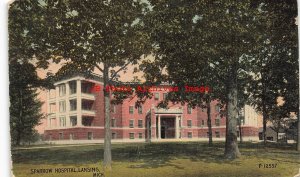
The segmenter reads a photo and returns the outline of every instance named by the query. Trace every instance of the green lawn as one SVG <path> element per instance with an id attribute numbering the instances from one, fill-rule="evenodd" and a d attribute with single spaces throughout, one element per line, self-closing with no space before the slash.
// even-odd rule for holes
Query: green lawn
<path id="1" fill-rule="evenodd" d="M 295 147 L 287 146 L 270 145 L 265 149 L 261 144 L 251 143 L 244 143 L 239 145 L 242 157 L 235 160 L 227 160 L 223 158 L 224 143 L 215 143 L 213 147 L 208 147 L 206 143 L 202 142 L 190 142 L 188 143 L 154 143 L 148 144 L 144 143 L 136 144 L 114 144 L 112 149 L 113 159 L 112 172 L 105 176 L 122 177 L 168 177 L 180 177 L 178 176 L 191 177 L 197 176 L 204 177 L 292 177 L 297 174 L 300 167 L 300 153 L 295 151 Z M 96 145 L 75 146 L 67 147 L 53 147 L 38 149 L 12 150 L 13 166 L 13 171 L 16 177 L 44 177 L 57 176 L 70 177 L 75 176 L 90 177 L 94 176 L 92 172 L 49 173 L 31 174 L 31 169 L 52 168 L 50 169 L 61 168 L 69 168 L 78 167 L 82 168 L 91 167 L 98 167 L 102 173 L 103 145 L 98 144 Z M 259 164 L 277 164 L 276 168 L 259 168 Z"/>

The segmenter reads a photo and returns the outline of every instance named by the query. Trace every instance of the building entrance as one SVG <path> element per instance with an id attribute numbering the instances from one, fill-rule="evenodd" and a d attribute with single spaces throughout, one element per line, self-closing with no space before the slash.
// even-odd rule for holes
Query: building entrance
<path id="1" fill-rule="evenodd" d="M 175 117 L 165 117 L 161 118 L 161 139 L 170 139 L 175 138 Z"/>

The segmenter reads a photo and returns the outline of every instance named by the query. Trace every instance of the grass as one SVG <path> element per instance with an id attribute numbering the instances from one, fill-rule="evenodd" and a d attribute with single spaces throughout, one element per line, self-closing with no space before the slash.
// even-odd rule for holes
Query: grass
<path id="1" fill-rule="evenodd" d="M 266 149 L 260 143 L 244 143 L 239 145 L 242 157 L 235 160 L 228 160 L 223 158 L 224 143 L 219 142 L 210 147 L 204 142 L 189 142 L 183 143 L 153 143 L 149 144 L 145 143 L 133 144 L 112 144 L 112 153 L 113 157 L 112 172 L 105 176 L 120 177 L 155 177 L 160 176 L 165 177 L 169 176 L 174 177 L 197 177 L 253 177 L 291 177 L 297 174 L 300 167 L 300 153 L 294 150 L 296 148 L 288 145 L 282 145 L 270 144 Z M 52 168 L 50 169 L 61 168 L 69 168 L 78 167 L 82 168 L 89 167 L 98 167 L 102 172 L 103 145 L 98 144 L 96 145 L 76 146 L 64 147 L 53 147 L 38 149 L 18 149 L 12 150 L 13 168 L 13 172 L 16 177 L 55 177 L 59 176 L 68 177 L 78 176 L 87 177 L 92 177 L 93 173 L 89 172 L 75 173 L 59 173 L 31 174 L 31 169 Z M 259 168 L 259 164 L 277 164 L 276 168 Z"/>

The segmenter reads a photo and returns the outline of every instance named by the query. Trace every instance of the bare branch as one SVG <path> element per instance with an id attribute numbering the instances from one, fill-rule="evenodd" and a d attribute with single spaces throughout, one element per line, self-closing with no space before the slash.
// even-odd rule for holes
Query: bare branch
<path id="1" fill-rule="evenodd" d="M 97 65 L 94 66 L 103 73 L 104 70 Z"/>
<path id="2" fill-rule="evenodd" d="M 118 73 L 124 69 L 130 64 L 133 62 L 131 61 L 128 62 L 120 68 L 115 72 L 113 73 L 110 80 L 112 80 L 116 77 Z"/>

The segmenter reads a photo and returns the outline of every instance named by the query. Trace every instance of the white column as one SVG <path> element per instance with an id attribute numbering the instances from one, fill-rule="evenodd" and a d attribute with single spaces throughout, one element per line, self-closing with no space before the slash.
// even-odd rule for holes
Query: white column
<path id="1" fill-rule="evenodd" d="M 176 119 L 176 125 L 175 138 L 178 139 L 179 139 L 179 117 L 177 114 Z"/>
<path id="2" fill-rule="evenodd" d="M 159 114 L 158 117 L 158 139 L 161 139 L 161 119 Z"/>
<path id="3" fill-rule="evenodd" d="M 49 102 L 50 96 L 49 97 L 50 93 L 50 90 L 47 90 L 46 97 L 47 95 L 47 127 L 50 128 L 50 120 L 49 116 L 50 112 L 50 102 L 49 104 L 50 100 Z"/>
<path id="4" fill-rule="evenodd" d="M 65 99 L 66 105 L 66 127 L 69 127 L 70 125 L 70 118 L 69 113 L 70 109 L 69 94 L 70 96 L 69 92 L 70 94 L 69 82 L 66 82 L 65 86 L 66 88 L 66 101 Z"/>
<path id="5" fill-rule="evenodd" d="M 54 126 L 58 127 L 59 125 L 59 86 L 56 86 L 55 89 L 55 97 L 56 109 L 55 113 L 56 111 L 56 117 L 55 115 L 56 119 L 56 125 Z"/>
<path id="6" fill-rule="evenodd" d="M 77 126 L 82 126 L 82 107 L 81 92 L 81 80 L 77 80 L 77 90 L 76 88 L 77 92 Z"/>

